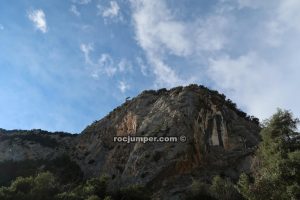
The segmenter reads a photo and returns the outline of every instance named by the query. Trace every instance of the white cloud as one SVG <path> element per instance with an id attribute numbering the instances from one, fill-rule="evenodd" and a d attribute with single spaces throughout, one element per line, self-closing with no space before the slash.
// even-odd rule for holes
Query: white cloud
<path id="1" fill-rule="evenodd" d="M 71 11 L 74 15 L 79 16 L 81 15 L 76 6 L 77 5 L 71 5 L 70 9 L 70 13 Z"/>
<path id="2" fill-rule="evenodd" d="M 136 61 L 137 63 L 140 68 L 141 72 L 144 76 L 148 76 L 149 72 L 149 70 L 147 66 L 145 64 L 142 58 L 138 57 L 137 56 Z"/>
<path id="3" fill-rule="evenodd" d="M 124 93 L 129 89 L 130 89 L 130 85 L 124 81 L 119 81 L 119 83 L 118 87 L 121 92 Z"/>
<path id="4" fill-rule="evenodd" d="M 91 3 L 92 0 L 72 0 L 73 3 L 82 4 L 82 5 Z"/>
<path id="5" fill-rule="evenodd" d="M 93 51 L 93 45 L 91 44 L 81 44 L 80 47 L 80 49 L 83 53 L 85 58 L 85 62 L 88 64 L 93 65 L 93 63 L 90 58 L 90 52 Z"/>
<path id="6" fill-rule="evenodd" d="M 120 72 L 132 72 L 133 69 L 131 63 L 126 59 L 121 59 L 121 60 L 118 64 L 118 68 Z"/>
<path id="7" fill-rule="evenodd" d="M 267 38 L 267 42 L 273 46 L 278 46 L 284 43 L 285 43 L 284 36 L 289 34 L 289 32 L 300 32 L 300 24 L 299 20 L 294 20 L 300 18 L 300 11 L 299 13 L 300 5 L 300 1 L 296 0 L 287 0 L 283 1 L 279 1 L 276 9 L 274 9 L 269 18 L 271 19 L 266 22 L 266 28 L 268 32 L 266 32 L 270 35 Z"/>
<path id="8" fill-rule="evenodd" d="M 154 1 L 144 0 L 140 1 L 134 0 L 130 0 L 133 11 L 132 15 L 135 28 L 136 39 L 138 43 L 144 50 L 148 60 L 152 67 L 152 70 L 156 77 L 156 85 L 170 87 L 180 84 L 186 85 L 186 84 L 195 80 L 194 78 L 190 78 L 182 77 L 176 73 L 176 70 L 166 62 L 168 56 L 172 55 L 182 58 L 188 58 L 202 56 L 203 53 L 222 50 L 226 44 L 227 40 L 225 36 L 227 27 L 229 23 L 227 19 L 220 15 L 210 15 L 187 22 L 177 19 L 175 14 L 168 8 L 165 1 Z"/>
<path id="9" fill-rule="evenodd" d="M 101 15 L 104 19 L 106 23 L 108 18 L 109 19 L 117 21 L 122 21 L 123 19 L 120 13 L 120 9 L 119 4 L 115 1 L 110 1 L 108 7 L 105 7 L 99 4 L 97 5 L 98 11 L 98 15 Z"/>
<path id="10" fill-rule="evenodd" d="M 300 21 L 294 19 L 298 19 L 300 16 L 299 8 L 300 10 L 300 1 L 296 0 L 263 0 L 265 1 L 257 0 L 233 0 L 235 1 L 227 0 L 221 0 L 224 2 L 230 3 L 234 2 L 237 9 L 253 9 L 260 10 L 260 16 L 262 12 L 263 13 L 258 24 L 263 23 L 265 24 L 261 28 L 263 33 L 260 33 L 265 35 L 265 39 L 264 43 L 268 44 L 273 47 L 278 47 L 286 42 L 283 39 L 284 35 L 288 35 L 288 32 L 300 32 Z M 258 31 L 256 28 L 252 31 Z"/>
<path id="11" fill-rule="evenodd" d="M 115 67 L 114 66 L 114 62 L 110 55 L 108 54 L 102 54 L 99 59 L 97 65 L 99 69 L 103 69 L 100 71 L 104 72 L 103 71 L 110 77 L 113 76 L 117 72 L 117 68 Z"/>
<path id="12" fill-rule="evenodd" d="M 268 79 L 276 79 L 273 73 L 271 77 L 269 72 L 271 69 L 274 74 L 274 70 L 270 66 L 255 53 L 251 52 L 247 54 L 234 59 L 227 55 L 219 57 L 214 59 L 210 59 L 209 64 L 208 73 L 215 82 L 218 87 L 224 89 L 228 89 L 232 88 L 236 91 L 240 92 L 243 90 L 248 93 L 249 92 L 253 93 L 258 92 L 256 88 L 260 88 L 266 87 L 270 84 L 274 84 Z M 265 84 L 261 85 L 262 82 L 265 82 Z"/>
<path id="13" fill-rule="evenodd" d="M 120 8 L 117 2 L 113 1 L 110 1 L 110 7 L 109 7 L 103 11 L 102 16 L 105 17 L 111 17 L 109 18 L 116 17 L 118 15 Z"/>
<path id="14" fill-rule="evenodd" d="M 117 72 L 117 68 L 112 66 L 108 66 L 106 67 L 105 68 L 105 73 L 110 77 L 114 76 L 116 73 Z"/>
<path id="15" fill-rule="evenodd" d="M 146 65 L 140 65 L 140 67 L 141 71 L 144 76 L 148 76 L 147 67 Z"/>
<path id="16" fill-rule="evenodd" d="M 169 66 L 162 61 L 157 55 L 152 55 L 149 53 L 148 57 L 149 61 L 153 68 L 153 72 L 156 76 L 155 88 L 156 87 L 172 87 L 178 85 L 186 85 L 187 83 L 179 77 L 175 71 Z"/>
<path id="17" fill-rule="evenodd" d="M 295 96 L 292 91 L 297 91 L 297 84 L 293 85 L 290 80 L 286 80 L 288 74 L 286 73 L 284 69 L 279 66 L 270 64 L 268 60 L 261 58 L 257 53 L 251 52 L 237 58 L 232 58 L 228 56 L 223 56 L 215 59 L 211 59 L 209 63 L 208 73 L 215 83 L 217 88 L 227 94 L 231 98 L 238 103 L 239 106 L 243 106 L 251 114 L 253 114 L 263 119 L 268 117 L 275 112 L 277 107 L 290 108 L 294 106 L 294 111 L 299 112 L 299 108 L 295 107 L 295 101 L 299 102 L 299 97 Z"/>
<path id="18" fill-rule="evenodd" d="M 186 35 L 184 23 L 176 21 L 172 15 L 170 10 L 168 10 L 164 1 L 138 1 L 132 0 L 133 11 L 133 18 L 135 25 L 136 37 L 140 46 L 146 50 L 149 50 L 153 52 L 158 52 L 162 50 L 162 47 L 170 51 L 176 55 L 186 55 L 190 53 L 191 45 L 192 45 L 187 38 L 188 35 Z"/>
<path id="19" fill-rule="evenodd" d="M 300 28 L 300 21 L 295 19 L 299 19 L 300 15 L 299 11 L 300 5 L 300 1 L 296 0 L 286 0 L 284 1 L 280 1 L 278 9 L 278 21 L 279 19 L 282 23 L 286 23 L 289 27 L 294 28 L 296 28 L 299 32 Z"/>
<path id="20" fill-rule="evenodd" d="M 229 25 L 229 20 L 223 16 L 217 15 L 213 15 L 204 19 L 200 19 L 199 22 L 193 23 L 195 24 L 192 25 L 197 27 L 190 38 L 192 44 L 193 41 L 194 52 L 197 54 L 202 54 L 204 50 L 205 51 L 211 52 L 212 51 L 217 51 L 222 50 L 225 46 L 227 42 L 227 38 L 226 32 Z"/>
<path id="21" fill-rule="evenodd" d="M 297 20 L 300 16 L 298 11 L 300 8 L 300 2 L 296 0 L 291 0 L 283 1 L 275 0 L 261 1 L 257 0 L 253 1 L 251 5 L 247 5 L 245 0 L 242 8 L 256 9 L 260 20 L 255 24 L 258 26 L 252 26 L 249 30 L 249 32 L 243 31 L 237 35 L 240 37 L 238 42 L 248 49 L 248 53 L 239 53 L 239 56 L 219 55 L 209 58 L 208 75 L 219 89 L 224 91 L 238 103 L 238 105 L 242 105 L 248 112 L 257 116 L 263 119 L 270 116 L 279 107 L 292 110 L 296 115 L 300 116 L 300 108 L 298 104 L 300 100 L 299 95 L 295 95 L 295 91 L 297 91 L 300 84 L 299 78 L 300 70 L 300 60 L 296 53 L 300 44 L 300 22 Z M 255 40 L 246 40 L 256 34 Z M 239 19 L 240 22 L 247 23 L 247 19 Z M 236 26 L 236 24 L 232 24 L 229 26 Z"/>
<path id="22" fill-rule="evenodd" d="M 41 31 L 41 32 L 46 33 L 47 31 L 47 24 L 45 14 L 43 10 L 39 9 L 35 10 L 32 10 L 28 12 L 28 18 L 34 23 L 35 27 Z"/>
<path id="23" fill-rule="evenodd" d="M 250 113 L 262 118 L 267 117 L 279 107 L 292 109 L 300 116 L 300 108 L 297 104 L 300 99 L 295 93 L 299 84 L 300 60 L 297 54 L 300 43 L 300 20 L 294 20 L 300 18 L 300 1 L 294 0 L 281 1 L 273 0 L 259 1 L 237 0 L 233 1 L 223 0 L 216 4 L 215 8 L 208 13 L 198 15 L 188 21 L 180 20 L 180 16 L 168 9 L 167 1 L 131 0 L 132 10 L 132 16 L 137 43 L 143 49 L 150 68 L 142 67 L 142 74 L 145 69 L 150 69 L 156 78 L 155 85 L 159 87 L 167 87 L 182 84 L 190 83 L 195 80 L 199 83 L 203 80 L 183 77 L 182 71 L 194 77 L 193 71 L 200 74 L 214 87 L 225 93 Z M 187 65 L 184 69 L 169 63 L 174 63 L 174 57 Z M 245 9 L 245 17 L 241 17 L 241 9 Z"/>
<path id="24" fill-rule="evenodd" d="M 184 32 L 184 25 L 173 20 L 170 12 L 167 8 L 163 1 L 138 1 L 132 0 L 133 13 L 133 17 L 135 28 L 136 39 L 140 46 L 144 49 L 148 59 L 152 66 L 153 72 L 156 76 L 156 85 L 161 86 L 165 86 L 170 87 L 184 82 L 179 77 L 172 68 L 163 62 L 162 53 L 166 51 L 170 51 L 176 55 L 184 55 L 189 54 L 190 49 L 190 45 L 189 41 L 185 39 Z"/>
<path id="25" fill-rule="evenodd" d="M 200 17 L 192 21 L 187 22 L 176 19 L 176 16 L 167 7 L 165 1 L 149 1 L 145 0 L 141 1 L 131 0 L 133 8 L 134 8 L 133 17 L 135 23 L 136 35 L 139 44 L 145 49 L 157 52 L 160 52 L 164 50 L 171 54 L 184 57 L 194 55 L 203 51 L 211 51 L 220 50 L 225 46 L 226 42 L 225 32 L 229 23 L 228 19 L 216 13 L 204 17 Z"/>
<path id="26" fill-rule="evenodd" d="M 251 8 L 255 9 L 259 7 L 261 3 L 261 1 L 259 0 L 237 0 L 237 1 L 239 8 L 239 9 L 246 8 Z"/>
<path id="27" fill-rule="evenodd" d="M 229 7 L 232 9 L 240 9 L 238 10 L 245 9 L 259 9 L 263 7 L 267 7 L 272 8 L 269 6 L 273 3 L 271 2 L 281 1 L 279 0 L 263 0 L 265 1 L 257 0 L 220 0 L 222 7 L 226 7 L 226 6 L 230 5 Z"/>
<path id="28" fill-rule="evenodd" d="M 101 54 L 101 55 L 96 63 L 91 59 L 90 54 L 94 49 L 92 44 L 84 44 L 84 43 L 80 45 L 80 49 L 84 55 L 85 61 L 85 62 L 90 68 L 91 72 L 91 76 L 96 79 L 99 79 L 101 74 L 104 74 L 110 77 L 114 76 L 118 71 L 118 67 L 115 67 L 114 61 L 110 55 L 105 53 Z"/>

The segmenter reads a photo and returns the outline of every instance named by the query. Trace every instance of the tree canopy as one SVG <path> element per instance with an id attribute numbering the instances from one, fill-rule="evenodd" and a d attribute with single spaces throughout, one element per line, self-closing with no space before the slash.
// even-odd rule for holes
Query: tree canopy
<path id="1" fill-rule="evenodd" d="M 282 200 L 286 199 L 289 200 L 293 199 L 295 200 L 300 199 L 300 147 L 298 139 L 299 137 L 297 130 L 298 119 L 293 117 L 293 114 L 289 111 L 279 109 L 270 119 L 266 120 L 261 131 L 262 141 L 256 154 L 257 158 L 255 165 L 255 172 L 249 177 L 243 173 L 241 176 L 238 185 L 240 193 L 247 199 L 253 200 L 264 199 L 278 199 Z"/>

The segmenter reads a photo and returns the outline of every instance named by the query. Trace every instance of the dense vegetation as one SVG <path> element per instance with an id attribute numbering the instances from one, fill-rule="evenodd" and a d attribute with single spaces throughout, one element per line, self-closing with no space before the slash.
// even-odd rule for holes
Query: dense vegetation
<path id="1" fill-rule="evenodd" d="M 279 110 L 270 119 L 264 122 L 262 131 L 261 132 L 262 140 L 256 153 L 256 161 L 252 174 L 241 174 L 239 181 L 235 184 L 228 179 L 217 176 L 213 178 L 211 184 L 194 181 L 191 188 L 189 199 L 208 199 L 231 200 L 237 199 L 258 200 L 272 199 L 277 200 L 300 200 L 300 134 L 296 131 L 299 120 L 294 118 L 291 112 L 287 111 Z"/>
<path id="2" fill-rule="evenodd" d="M 83 175 L 81 171 L 79 166 L 73 161 L 71 161 L 69 157 L 65 155 L 57 158 L 53 160 L 34 160 L 14 161 L 10 161 L 0 162 L 0 186 L 8 186 L 12 180 L 16 179 L 16 178 L 21 176 L 26 177 L 32 176 L 39 172 L 48 171 L 54 174 L 59 177 L 61 182 L 65 184 L 68 183 L 76 183 L 82 180 Z"/>
<path id="3" fill-rule="evenodd" d="M 25 130 L 10 130 L 0 129 L 0 139 L 3 141 L 7 140 L 11 143 L 18 141 L 22 142 L 24 141 L 28 141 L 40 144 L 40 145 L 45 147 L 54 148 L 58 146 L 59 144 L 56 139 L 51 137 L 51 135 L 57 135 L 61 138 L 66 137 L 75 137 L 78 135 L 76 134 L 72 134 L 64 132 L 50 132 L 43 130 L 39 129 Z"/>
<path id="4" fill-rule="evenodd" d="M 11 144 L 16 139 L 20 139 L 20 141 L 25 141 L 23 140 L 31 141 L 37 143 L 38 143 L 43 146 L 53 148 L 58 146 L 58 142 L 53 138 L 52 138 L 48 135 L 43 135 L 32 133 L 24 133 L 26 134 L 8 135 L 7 134 L 0 137 L 2 141 L 7 140 L 9 140 Z"/>
<path id="5" fill-rule="evenodd" d="M 128 200 L 144 200 L 150 199 L 149 193 L 142 187 L 137 185 L 133 185 L 120 189 L 116 191 L 109 191 L 107 187 L 108 185 L 108 178 L 104 177 L 98 178 L 93 178 L 84 182 L 71 186 L 62 184 L 59 178 L 50 172 L 46 171 L 47 172 L 42 172 L 34 176 L 24 177 L 19 177 L 12 182 L 10 186 L 0 188 L 0 199 L 3 200 L 98 200 L 102 199 L 107 200 L 117 199 Z"/>
<path id="6" fill-rule="evenodd" d="M 239 181 L 238 186 L 240 193 L 247 199 L 253 200 L 260 199 L 266 199 L 295 200 L 300 199 L 300 151 L 299 134 L 296 130 L 299 119 L 294 119 L 291 113 L 287 111 L 278 110 L 278 112 L 269 120 L 265 122 L 265 126 L 261 133 L 263 139 L 257 152 L 257 158 L 256 169 L 250 177 L 246 174 L 242 174 Z"/>
<path id="7" fill-rule="evenodd" d="M 234 200 L 242 199 L 255 200 L 271 199 L 277 200 L 296 200 L 300 199 L 300 136 L 297 130 L 298 119 L 295 119 L 289 111 L 277 110 L 279 111 L 264 123 L 261 133 L 262 140 L 256 153 L 256 159 L 252 174 L 242 174 L 237 182 L 233 182 L 227 177 L 216 176 L 212 178 L 211 182 L 202 182 L 199 180 L 194 180 L 190 188 L 187 192 L 189 200 L 198 199 Z M 12 162 L 0 163 L 0 184 L 3 185 L 0 189 L 0 199 L 3 200 L 53 200 L 97 200 L 101 199 L 110 200 L 123 200 L 150 199 L 151 194 L 144 188 L 138 185 L 130 185 L 124 188 L 118 188 L 115 190 L 111 190 L 110 180 L 105 176 L 82 181 L 78 166 L 71 161 L 66 157 L 62 157 L 50 162 L 43 161 L 16 163 Z M 46 167 L 36 169 L 41 164 Z"/>

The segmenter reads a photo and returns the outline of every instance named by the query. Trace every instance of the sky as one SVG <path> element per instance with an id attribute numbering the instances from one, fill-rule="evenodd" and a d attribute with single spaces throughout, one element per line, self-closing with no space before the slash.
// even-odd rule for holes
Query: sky
<path id="1" fill-rule="evenodd" d="M 169 88 L 193 83 L 200 84 L 219 91 L 237 103 L 238 107 L 250 114 L 258 117 L 262 120 L 267 118 L 279 108 L 291 110 L 295 116 L 300 116 L 300 97 L 299 92 L 300 76 L 300 0 L 292 0 L 146 0 L 38 0 L 12 0 L 0 2 L 0 127 L 7 129 L 43 129 L 51 131 L 64 131 L 78 134 L 89 124 L 102 118 L 117 106 L 121 105 L 127 97 L 134 97 L 144 90 L 149 89 Z"/>

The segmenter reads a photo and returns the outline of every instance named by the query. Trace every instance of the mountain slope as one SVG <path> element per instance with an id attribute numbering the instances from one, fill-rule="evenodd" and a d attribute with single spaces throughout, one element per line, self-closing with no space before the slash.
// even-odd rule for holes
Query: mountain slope
<path id="1" fill-rule="evenodd" d="M 40 137 L 46 137 L 53 140 L 53 146 L 42 144 L 37 140 L 29 140 L 25 138 L 14 136 L 16 138 L 8 140 L 13 135 L 0 131 L 0 161 L 8 160 L 41 159 L 53 159 L 63 155 L 67 155 L 80 166 L 86 178 L 93 177 L 105 174 L 111 179 L 111 189 L 133 184 L 140 184 L 146 186 L 150 191 L 155 191 L 153 197 L 165 199 L 184 196 L 186 188 L 190 186 L 194 178 L 209 182 L 214 175 L 222 175 L 236 181 L 240 173 L 250 171 L 253 158 L 252 154 L 260 141 L 259 134 L 260 128 L 256 118 L 246 116 L 246 114 L 236 108 L 235 104 L 216 91 L 212 91 L 202 86 L 192 85 L 185 87 L 179 87 L 168 90 L 164 89 L 156 91 L 146 91 L 115 109 L 104 118 L 90 125 L 77 136 L 54 134 L 46 134 L 34 133 Z M 170 137 L 185 138 L 186 142 L 164 142 L 130 143 L 114 142 L 114 136 L 129 136 Z M 21 135 L 19 132 L 14 135 Z"/>

